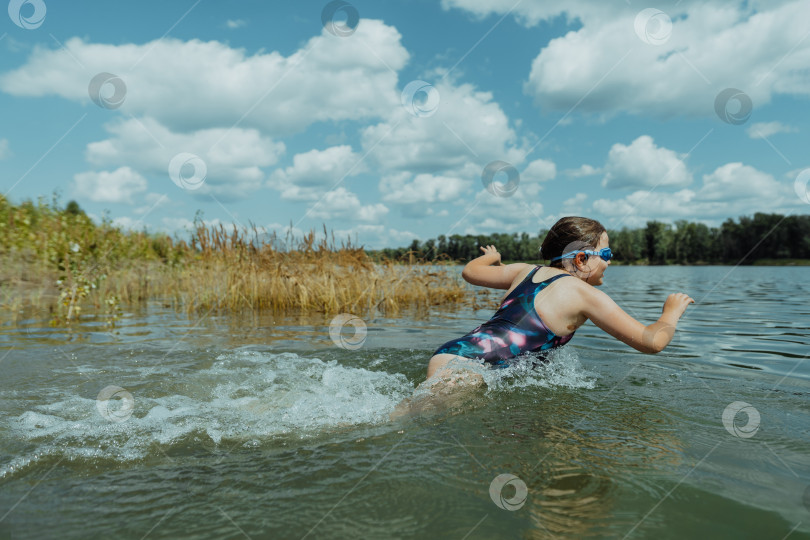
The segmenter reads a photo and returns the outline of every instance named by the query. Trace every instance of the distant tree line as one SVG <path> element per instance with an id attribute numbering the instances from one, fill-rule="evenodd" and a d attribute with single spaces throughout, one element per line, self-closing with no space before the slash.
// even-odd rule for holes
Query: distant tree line
<path id="1" fill-rule="evenodd" d="M 728 218 L 720 227 L 709 227 L 704 224 L 678 220 L 673 225 L 649 220 L 644 228 L 607 230 L 615 261 L 631 264 L 688 264 L 701 263 L 724 264 L 749 264 L 759 259 L 810 259 L 810 215 L 788 216 L 777 214 L 755 213 L 753 217 Z M 410 246 L 368 251 L 371 256 L 402 260 L 422 260 L 429 261 L 452 260 L 468 261 L 481 255 L 480 246 L 495 244 L 504 261 L 542 261 L 538 251 L 549 230 L 541 229 L 537 236 L 526 233 L 495 233 L 487 235 L 443 235 L 425 241 L 413 240 Z"/>

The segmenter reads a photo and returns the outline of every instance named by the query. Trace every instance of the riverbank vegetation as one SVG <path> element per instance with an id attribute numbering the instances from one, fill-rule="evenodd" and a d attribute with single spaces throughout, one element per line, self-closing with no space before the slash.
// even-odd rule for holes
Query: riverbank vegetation
<path id="1" fill-rule="evenodd" d="M 704 224 L 679 220 L 672 225 L 654 221 L 647 222 L 645 227 L 632 229 L 624 227 L 619 230 L 608 230 L 611 248 L 614 254 L 613 264 L 746 264 L 810 264 L 810 215 L 788 215 L 755 213 L 753 217 L 742 216 L 736 221 L 730 217 L 719 227 L 709 227 Z M 370 254 L 374 257 L 399 258 L 407 255 L 412 258 L 428 260 L 449 258 L 467 261 L 481 254 L 479 245 L 495 245 L 500 253 L 504 262 L 518 261 L 543 263 L 538 250 L 549 230 L 541 229 L 537 236 L 526 233 L 440 236 L 421 242 L 415 239 L 408 247 L 383 249 Z"/>
<path id="2" fill-rule="evenodd" d="M 124 308 L 158 301 L 163 307 L 199 313 L 218 311 L 265 310 L 281 313 L 396 313 L 405 308 L 427 309 L 433 306 L 471 302 L 473 308 L 479 307 L 477 295 L 470 295 L 455 266 L 480 255 L 479 245 L 495 244 L 504 261 L 544 262 L 536 255 L 547 230 L 533 237 L 528 234 L 458 235 L 414 242 L 408 247 L 370 251 L 347 240 L 338 242 L 324 228 L 322 236 L 312 231 L 300 238 L 280 237 L 254 226 L 244 229 L 208 226 L 198 218 L 188 239 L 143 231 L 123 231 L 106 218 L 98 225 L 73 200 L 62 208 L 57 200 L 25 201 L 16 206 L 0 195 L 0 321 L 47 315 L 54 325 L 68 324 L 85 314 L 97 317 L 113 326 Z M 728 219 L 719 229 L 679 220 L 674 226 L 650 221 L 644 228 L 609 231 L 616 264 L 805 264 L 810 262 L 810 216 L 786 216 L 758 213 L 752 218 Z"/>
<path id="3" fill-rule="evenodd" d="M 390 257 L 372 261 L 362 248 L 329 237 L 324 226 L 324 237 L 316 241 L 314 230 L 299 239 L 288 237 L 282 240 L 255 227 L 243 229 L 207 226 L 198 219 L 189 241 L 160 234 L 123 231 L 106 218 L 99 226 L 73 202 L 61 209 L 57 201 L 26 201 L 16 206 L 0 196 L 0 304 L 4 320 L 47 314 L 54 325 L 69 324 L 84 313 L 99 317 L 112 326 L 125 307 L 157 300 L 164 306 L 194 312 L 262 310 L 281 312 L 365 313 L 373 309 L 391 315 L 406 307 L 426 308 L 433 305 L 461 302 L 466 297 L 463 283 L 457 273 L 423 265 L 400 264 Z"/>

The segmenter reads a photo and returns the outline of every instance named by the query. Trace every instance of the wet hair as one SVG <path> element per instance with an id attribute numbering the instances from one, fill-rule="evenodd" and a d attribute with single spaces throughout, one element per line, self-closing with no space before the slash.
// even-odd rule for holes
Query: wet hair
<path id="1" fill-rule="evenodd" d="M 574 249 L 582 249 L 595 248 L 599 242 L 602 233 L 607 231 L 599 221 L 583 217 L 569 216 L 560 219 L 554 224 L 543 241 L 541 248 L 541 254 L 544 259 L 549 260 Z M 562 259 L 549 263 L 553 267 L 562 267 Z"/>

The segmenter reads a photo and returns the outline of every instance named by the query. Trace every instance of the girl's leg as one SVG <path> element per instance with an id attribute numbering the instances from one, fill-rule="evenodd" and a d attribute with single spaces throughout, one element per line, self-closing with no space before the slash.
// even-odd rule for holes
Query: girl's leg
<path id="1" fill-rule="evenodd" d="M 442 368 L 457 356 L 453 354 L 442 353 L 433 356 L 430 360 L 428 365 L 427 372 L 427 379 L 430 379 L 434 375 L 436 371 Z"/>
<path id="2" fill-rule="evenodd" d="M 469 392 L 484 386 L 485 382 L 482 375 L 470 369 L 465 369 L 463 364 L 468 363 L 475 367 L 475 361 L 452 354 L 436 354 L 430 360 L 428 366 L 427 379 L 418 386 L 414 395 L 403 400 L 390 415 L 391 421 L 406 415 L 420 414 L 428 410 L 440 410 L 452 406 L 455 402 L 462 403 L 468 398 Z"/>

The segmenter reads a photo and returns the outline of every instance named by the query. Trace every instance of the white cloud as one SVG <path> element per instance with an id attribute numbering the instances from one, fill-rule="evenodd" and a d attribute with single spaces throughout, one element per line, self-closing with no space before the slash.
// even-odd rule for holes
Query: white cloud
<path id="1" fill-rule="evenodd" d="M 264 227 L 265 231 L 269 233 L 272 232 L 276 232 L 276 234 L 283 235 L 290 233 L 297 237 L 303 236 L 304 232 L 301 228 L 294 227 L 290 224 L 271 223 Z"/>
<path id="2" fill-rule="evenodd" d="M 6 138 L 0 140 L 0 160 L 5 159 L 11 156 L 12 154 L 9 147 L 9 142 Z"/>
<path id="3" fill-rule="evenodd" d="M 374 249 L 398 245 L 405 239 L 408 243 L 419 236 L 406 231 L 399 231 L 395 229 L 388 229 L 382 224 L 359 224 L 346 229 L 330 229 L 328 238 L 324 238 L 323 229 L 311 229 L 311 231 L 305 231 L 296 227 L 291 228 L 290 224 L 271 223 L 265 227 L 266 234 L 260 236 L 268 242 L 273 232 L 275 234 L 278 247 L 285 246 L 291 231 L 294 240 L 291 245 L 295 247 L 300 239 L 306 234 L 313 233 L 316 243 L 324 239 L 331 243 L 333 234 L 337 245 L 349 238 L 354 243 L 356 237 L 361 245 Z"/>
<path id="4" fill-rule="evenodd" d="M 390 240 L 390 244 L 389 242 L 382 244 L 383 246 L 387 245 L 398 246 L 411 243 L 415 239 L 420 239 L 420 236 L 409 231 L 401 231 L 394 229 L 388 229 L 387 234 L 387 240 Z"/>
<path id="5" fill-rule="evenodd" d="M 417 117 L 412 115 L 401 105 L 391 112 L 385 121 L 362 130 L 362 144 L 366 152 L 371 152 L 370 157 L 384 169 L 436 174 L 461 168 L 470 163 L 477 163 L 479 177 L 485 165 L 493 160 L 503 160 L 518 166 L 523 159 L 523 153 L 514 147 L 517 135 L 509 125 L 509 119 L 489 92 L 477 92 L 471 84 L 456 86 L 446 81 L 437 83 L 435 88 L 440 96 L 438 106 L 431 116 Z"/>
<path id="6" fill-rule="evenodd" d="M 471 181 L 453 176 L 443 176 L 428 174 L 419 174 L 411 178 L 411 174 L 402 172 L 382 177 L 379 186 L 383 201 L 405 205 L 423 205 L 427 203 L 442 203 L 453 202 L 461 198 L 466 194 L 472 194 L 471 187 Z"/>
<path id="7" fill-rule="evenodd" d="M 227 28 L 232 29 L 237 29 L 242 27 L 246 25 L 247 23 L 248 22 L 242 19 L 237 19 L 235 20 L 227 20 L 226 23 Z"/>
<path id="8" fill-rule="evenodd" d="M 492 14 L 513 14 L 518 21 L 527 26 L 535 26 L 541 21 L 551 19 L 563 14 L 570 20 L 576 18 L 587 20 L 598 20 L 611 14 L 621 7 L 597 0 L 569 0 L 565 2 L 515 2 L 511 0 L 442 0 L 441 5 L 446 10 L 453 8 L 467 10 L 479 18 L 484 18 Z"/>
<path id="9" fill-rule="evenodd" d="M 356 217 L 362 221 L 380 221 L 389 211 L 387 207 L 381 203 L 377 203 L 377 204 L 361 206 L 357 211 Z"/>
<path id="10" fill-rule="evenodd" d="M 539 189 L 539 182 L 524 182 L 522 178 L 517 190 L 512 196 L 498 196 L 485 189 L 480 179 L 480 172 L 476 169 L 458 176 L 443 176 L 420 174 L 412 178 L 409 173 L 399 173 L 384 177 L 379 184 L 385 200 L 399 205 L 404 216 L 409 218 L 450 217 L 455 231 L 464 230 L 465 235 L 497 231 L 539 230 L 542 226 L 549 227 L 554 223 L 546 223 L 543 206 L 529 191 Z M 553 167 L 552 162 L 537 160 L 533 168 L 536 175 L 532 178 L 548 178 Z M 501 182 L 506 181 L 496 176 L 495 180 Z M 474 181 L 467 179 L 474 176 Z"/>
<path id="11" fill-rule="evenodd" d="M 297 246 L 297 242 L 304 237 L 305 231 L 297 227 L 294 227 L 292 223 L 285 224 L 275 223 L 271 223 L 260 229 L 259 234 L 259 239 L 264 243 L 271 243 L 278 249 L 289 247 L 294 248 Z M 313 231 L 317 242 L 324 237 L 321 229 Z"/>
<path id="12" fill-rule="evenodd" d="M 713 173 L 703 176 L 703 188 L 697 192 L 697 199 L 701 201 L 730 201 L 738 199 L 753 199 L 761 202 L 763 207 L 768 206 L 768 201 L 772 201 L 782 193 L 784 187 L 774 179 L 771 175 L 739 162 L 726 164 L 716 169 Z"/>
<path id="13" fill-rule="evenodd" d="M 190 133 L 174 133 L 150 117 L 140 120 L 132 119 L 114 121 L 104 127 L 113 136 L 105 140 L 88 144 L 86 152 L 87 161 L 97 166 L 128 166 L 145 174 L 152 174 L 162 179 L 162 187 L 179 190 L 169 177 L 168 167 L 173 157 L 182 152 L 188 152 L 198 156 L 206 163 L 207 173 L 203 186 L 196 191 L 203 193 L 213 193 L 231 200 L 246 196 L 249 192 L 260 188 L 265 173 L 260 168 L 275 164 L 285 149 L 284 144 L 263 136 L 255 129 L 236 128 L 229 130 L 222 128 L 205 129 Z"/>
<path id="14" fill-rule="evenodd" d="M 166 194 L 162 194 L 150 192 L 145 195 L 144 197 L 146 205 L 139 207 L 134 210 L 134 213 L 138 215 L 149 213 L 159 208 L 167 206 L 172 201 Z"/>
<path id="15" fill-rule="evenodd" d="M 614 188 L 668 186 L 683 187 L 689 185 L 693 179 L 691 174 L 675 152 L 665 148 L 656 146 L 652 138 L 647 135 L 642 135 L 636 139 L 628 146 L 618 143 L 614 144 L 609 152 L 608 159 L 604 167 L 605 175 L 602 182 L 603 187 Z"/>
<path id="16" fill-rule="evenodd" d="M 112 222 L 114 226 L 126 231 L 140 231 L 148 228 L 141 220 L 137 220 L 126 216 L 121 216 L 113 219 Z"/>
<path id="17" fill-rule="evenodd" d="M 31 46 L 29 42 L 16 39 L 10 35 L 6 35 L 6 37 L 2 40 L 2 44 L 9 52 L 16 53 L 28 50 L 30 50 Z"/>
<path id="18" fill-rule="evenodd" d="M 806 167 L 802 167 L 785 172 L 783 176 L 785 179 L 789 179 L 791 181 L 795 181 L 799 174 L 800 174 L 807 169 L 810 168 L 810 166 Z"/>
<path id="19" fill-rule="evenodd" d="M 235 49 L 216 41 L 162 39 L 148 43 L 115 45 L 87 42 L 78 36 L 65 41 L 64 48 L 36 47 L 23 66 L 0 76 L 0 89 L 12 95 L 23 96 L 56 95 L 93 106 L 88 96 L 89 75 L 107 71 L 120 77 L 127 86 L 126 98 L 120 110 L 134 116 L 149 116 L 176 132 L 218 127 L 255 127 L 275 136 L 303 131 L 311 123 L 323 121 L 356 120 L 387 117 L 392 109 L 400 107 L 396 72 L 405 65 L 410 55 L 400 43 L 401 36 L 395 28 L 377 20 L 362 19 L 351 39 L 341 39 L 324 31 L 310 39 L 298 50 L 286 57 L 278 52 L 260 52 L 248 57 L 244 49 Z M 76 69 L 76 61 L 81 62 L 87 69 Z"/>
<path id="20" fill-rule="evenodd" d="M 582 164 L 579 168 L 575 169 L 568 169 L 564 171 L 564 174 L 571 177 L 576 178 L 591 176 L 599 174 L 603 171 L 588 164 Z"/>
<path id="21" fill-rule="evenodd" d="M 583 204 L 587 199 L 587 193 L 577 193 L 575 196 L 565 200 L 562 209 L 563 213 L 571 215 L 583 215 Z"/>
<path id="22" fill-rule="evenodd" d="M 752 124 L 746 131 L 750 138 L 755 139 L 762 138 L 766 138 L 779 133 L 787 133 L 796 132 L 799 130 L 792 126 L 787 125 L 777 121 L 771 122 L 761 122 Z"/>
<path id="23" fill-rule="evenodd" d="M 491 217 L 487 217 L 482 222 L 467 225 L 464 230 L 464 235 L 472 235 L 487 234 L 495 232 L 503 232 L 507 230 L 507 225 L 500 220 Z"/>
<path id="24" fill-rule="evenodd" d="M 166 204 L 171 201 L 166 194 L 150 192 L 145 195 L 144 198 L 147 203 L 151 204 L 160 205 Z"/>
<path id="25" fill-rule="evenodd" d="M 319 199 L 325 192 L 339 181 L 349 175 L 353 176 L 366 170 L 360 156 L 354 153 L 350 146 L 344 145 L 327 148 L 323 150 L 315 150 L 295 155 L 292 166 L 274 171 L 270 176 L 268 186 L 281 192 L 281 198 L 291 200 L 301 200 L 310 201 Z"/>
<path id="26" fill-rule="evenodd" d="M 74 175 L 74 191 L 77 196 L 85 198 L 95 202 L 127 203 L 132 203 L 132 197 L 136 194 L 147 190 L 148 182 L 144 177 L 129 167 L 124 166 L 110 172 L 106 171 L 95 172 L 91 171 L 81 173 Z"/>
<path id="27" fill-rule="evenodd" d="M 670 222 L 679 219 L 694 221 L 696 215 L 705 220 L 712 218 L 719 221 L 730 216 L 748 215 L 758 212 L 788 213 L 802 205 L 793 191 L 792 181 L 778 182 L 770 175 L 754 168 L 740 163 L 728 163 L 703 176 L 703 185 L 698 191 L 683 189 L 673 193 L 660 190 L 642 190 L 636 191 L 621 199 L 598 199 L 593 204 L 593 210 L 607 217 L 603 222 L 609 228 L 642 227 L 650 220 Z"/>
<path id="28" fill-rule="evenodd" d="M 649 219 L 663 221 L 688 217 L 695 214 L 693 204 L 695 192 L 687 188 L 674 193 L 666 193 L 659 191 L 652 191 L 642 190 L 633 192 L 622 199 L 613 200 L 607 199 L 599 199 L 593 202 L 593 209 L 608 218 L 599 220 L 607 227 L 613 229 L 624 227 L 643 227 Z M 724 205 L 718 205 L 714 212 L 721 211 Z"/>
<path id="29" fill-rule="evenodd" d="M 292 53 L 266 52 L 251 54 L 222 42 L 167 39 L 141 44 L 112 45 L 75 37 L 64 41 L 64 48 L 35 47 L 22 67 L 0 74 L 0 89 L 14 95 L 37 96 L 56 95 L 95 107 L 87 97 L 88 73 L 113 72 L 127 84 L 127 95 L 119 112 L 127 115 L 104 126 L 110 137 L 87 145 L 86 159 L 97 168 L 128 167 L 154 181 L 153 190 L 166 190 L 176 204 L 185 204 L 185 196 L 213 194 L 225 201 L 243 198 L 265 185 L 277 190 L 284 200 L 316 202 L 345 175 L 353 176 L 373 169 L 376 176 L 386 179 L 401 171 L 407 175 L 403 186 L 391 184 L 377 204 L 363 204 L 350 190 L 336 188 L 310 210 L 311 217 L 355 219 L 371 224 L 384 218 L 392 202 L 413 216 L 448 217 L 450 204 L 458 205 L 470 187 L 468 199 L 481 189 L 481 171 L 490 160 L 505 160 L 522 169 L 524 155 L 516 146 L 519 140 L 506 114 L 490 92 L 479 91 L 472 84 L 460 84 L 449 78 L 436 84 L 442 98 L 436 115 L 417 118 L 410 115 L 399 101 L 401 92 L 408 82 L 397 75 L 410 58 L 397 29 L 378 20 L 362 20 L 351 39 L 340 39 L 324 31 L 308 40 Z M 277 137 L 300 132 L 318 122 L 358 121 L 361 143 L 356 154 L 347 143 L 301 152 L 283 167 L 268 171 L 286 149 Z M 168 163 L 181 151 L 198 155 L 208 167 L 205 182 L 199 190 L 181 193 L 168 177 Z M 553 164 L 539 159 L 533 166 L 540 182 L 557 171 Z M 86 66 L 86 71 L 76 71 L 74 58 Z M 148 203 L 135 210 L 143 215 L 150 209 Z M 523 179 L 526 195 L 532 182 L 527 177 Z M 242 23 L 236 18 L 228 23 L 232 27 Z"/>
<path id="30" fill-rule="evenodd" d="M 485 190 L 478 192 L 474 202 L 470 205 L 471 210 L 463 222 L 467 223 L 466 234 L 472 234 L 491 232 L 534 231 L 544 227 L 550 228 L 553 222 L 546 224 L 547 218 L 544 214 L 543 203 L 521 195 L 522 185 L 515 194 L 509 197 L 497 196 Z M 464 214 L 466 210 L 459 216 Z"/>
<path id="31" fill-rule="evenodd" d="M 532 197 L 537 196 L 542 188 L 541 184 L 555 178 L 556 176 L 556 165 L 551 161 L 542 159 L 538 159 L 531 162 L 520 175 L 519 193 L 520 195 Z M 495 180 L 505 184 L 506 178 L 500 179 L 496 176 Z"/>
<path id="32" fill-rule="evenodd" d="M 252 230 L 248 230 L 246 224 L 239 222 L 235 216 L 229 216 L 232 220 L 223 220 L 219 218 L 206 219 L 201 222 L 203 227 L 210 229 L 219 229 L 221 226 L 227 233 L 231 233 L 236 228 L 241 234 L 247 230 L 248 235 L 252 235 Z M 189 226 L 194 230 L 194 221 L 184 218 L 170 218 L 161 221 L 166 223 L 163 225 L 173 225 L 181 227 L 185 230 L 185 227 Z M 169 230 L 165 228 L 163 230 Z"/>
<path id="33" fill-rule="evenodd" d="M 415 239 L 420 237 L 412 232 L 388 228 L 382 225 L 370 225 L 364 224 L 348 229 L 334 230 L 335 237 L 338 241 L 350 238 L 353 244 L 363 245 L 371 249 L 379 249 L 385 247 L 395 247 L 408 245 Z"/>
<path id="34" fill-rule="evenodd" d="M 806 34 L 807 4 L 802 0 L 789 2 L 752 5 L 744 2 L 685 2 L 666 8 L 673 22 L 670 38 L 659 46 L 643 42 L 635 33 L 634 24 L 639 8 L 609 3 L 613 13 L 593 2 L 576 2 L 572 5 L 583 23 L 582 27 L 550 41 L 534 60 L 525 89 L 542 109 L 576 110 L 611 115 L 621 111 L 653 117 L 692 116 L 715 117 L 715 98 L 725 88 L 737 88 L 748 94 L 756 108 L 770 102 L 774 94 L 810 95 L 810 41 L 804 39 Z"/>
<path id="35" fill-rule="evenodd" d="M 556 177 L 556 165 L 551 161 L 542 159 L 538 159 L 533 161 L 529 164 L 521 175 L 521 181 L 527 180 L 539 182 L 545 182 Z"/>
<path id="36" fill-rule="evenodd" d="M 388 208 L 381 203 L 363 206 L 355 194 L 341 186 L 330 191 L 320 200 L 313 205 L 307 214 L 312 218 L 333 219 L 339 218 L 346 219 L 358 219 L 362 221 L 379 221 L 389 212 Z"/>
<path id="37" fill-rule="evenodd" d="M 170 234 L 178 234 L 191 232 L 195 230 L 195 226 L 193 221 L 186 218 L 163 217 L 161 221 L 164 230 Z"/>
<path id="38" fill-rule="evenodd" d="M 577 20 L 586 23 L 603 20 L 622 11 L 636 13 L 642 9 L 631 5 L 607 3 L 602 0 L 568 0 L 564 2 L 515 2 L 511 0 L 441 0 L 441 6 L 446 10 L 453 8 L 467 10 L 481 19 L 494 14 L 510 14 L 527 27 L 535 26 L 542 21 L 548 21 L 562 15 L 570 22 Z M 792 2 L 794 0 L 747 0 L 746 4 L 755 12 Z M 680 0 L 675 4 L 684 8 L 690 5 L 703 3 L 703 0 Z M 715 0 L 714 4 L 736 6 L 740 4 L 740 0 Z"/>

